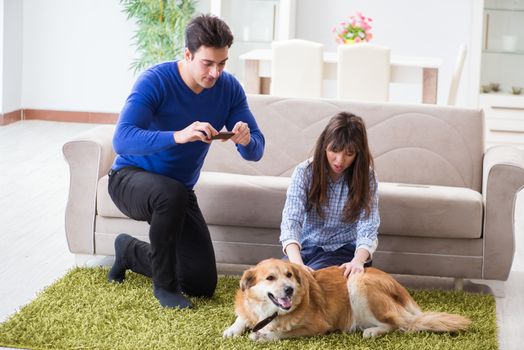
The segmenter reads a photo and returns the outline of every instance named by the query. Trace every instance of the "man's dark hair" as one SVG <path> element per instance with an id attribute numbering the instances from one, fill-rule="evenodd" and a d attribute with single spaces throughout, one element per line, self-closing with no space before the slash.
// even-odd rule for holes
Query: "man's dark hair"
<path id="1" fill-rule="evenodd" d="M 192 19 L 188 24 L 185 31 L 185 36 L 186 46 L 193 55 L 201 46 L 217 48 L 231 47 L 233 40 L 233 36 L 229 27 L 223 20 L 215 16 L 208 14 L 202 14 Z"/>

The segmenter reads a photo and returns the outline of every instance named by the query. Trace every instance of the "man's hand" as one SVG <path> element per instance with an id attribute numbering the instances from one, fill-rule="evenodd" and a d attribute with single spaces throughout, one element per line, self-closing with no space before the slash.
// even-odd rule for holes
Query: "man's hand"
<path id="1" fill-rule="evenodd" d="M 234 143 L 239 144 L 243 146 L 247 146 L 250 142 L 251 138 L 250 137 L 250 130 L 248 124 L 243 122 L 237 122 L 232 130 L 235 134 L 231 139 Z"/>
<path id="2" fill-rule="evenodd" d="M 211 137 L 219 133 L 210 123 L 204 122 L 200 122 L 196 121 L 188 126 L 184 129 L 179 131 L 174 131 L 174 139 L 177 144 L 183 144 L 188 142 L 201 141 L 207 143 L 211 143 Z"/>

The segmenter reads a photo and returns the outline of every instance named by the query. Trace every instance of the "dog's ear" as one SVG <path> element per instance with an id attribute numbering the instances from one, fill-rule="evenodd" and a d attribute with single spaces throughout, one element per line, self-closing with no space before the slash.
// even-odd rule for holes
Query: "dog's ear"
<path id="1" fill-rule="evenodd" d="M 254 285 L 256 280 L 256 274 L 254 270 L 253 269 L 249 269 L 244 272 L 240 281 L 240 287 L 242 291 L 244 291 Z"/>
<path id="2" fill-rule="evenodd" d="M 295 281 L 296 280 L 298 284 L 302 284 L 302 276 L 303 272 L 301 267 L 297 266 L 299 265 L 292 264 L 291 267 L 292 272 L 295 277 Z"/>
<path id="3" fill-rule="evenodd" d="M 314 272 L 309 271 L 305 266 L 295 265 L 297 264 L 292 264 L 292 271 L 298 284 L 302 286 L 305 291 L 309 290 L 311 283 L 312 280 L 314 280 Z"/>

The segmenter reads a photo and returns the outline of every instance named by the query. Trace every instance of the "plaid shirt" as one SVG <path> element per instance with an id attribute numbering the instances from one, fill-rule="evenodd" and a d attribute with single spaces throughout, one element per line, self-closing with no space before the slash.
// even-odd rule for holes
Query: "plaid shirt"
<path id="1" fill-rule="evenodd" d="M 371 256 L 376 248 L 378 240 L 377 236 L 380 219 L 378 209 L 378 184 L 375 177 L 370 177 L 370 187 L 373 192 L 370 215 L 365 219 L 365 210 L 361 211 L 359 219 L 352 223 L 342 222 L 342 212 L 348 196 L 348 187 L 344 175 L 335 182 L 329 180 L 328 203 L 324 210 L 324 218 L 320 217 L 314 207 L 309 211 L 306 210 L 307 194 L 312 176 L 312 168 L 309 159 L 298 165 L 295 169 L 291 178 L 291 183 L 287 191 L 287 197 L 283 213 L 280 241 L 285 251 L 286 246 L 291 243 L 297 243 L 301 247 L 320 247 L 325 251 L 333 251 L 349 243 L 355 244 L 356 249 L 361 248 L 368 250 Z"/>

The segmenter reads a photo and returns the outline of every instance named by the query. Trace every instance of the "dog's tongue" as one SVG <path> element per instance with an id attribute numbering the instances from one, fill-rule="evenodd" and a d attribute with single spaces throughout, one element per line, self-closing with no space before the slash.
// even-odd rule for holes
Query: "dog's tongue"
<path id="1" fill-rule="evenodd" d="M 284 308 L 290 308 L 291 306 L 291 301 L 289 297 L 286 297 L 282 298 L 278 298 L 278 303 Z"/>

